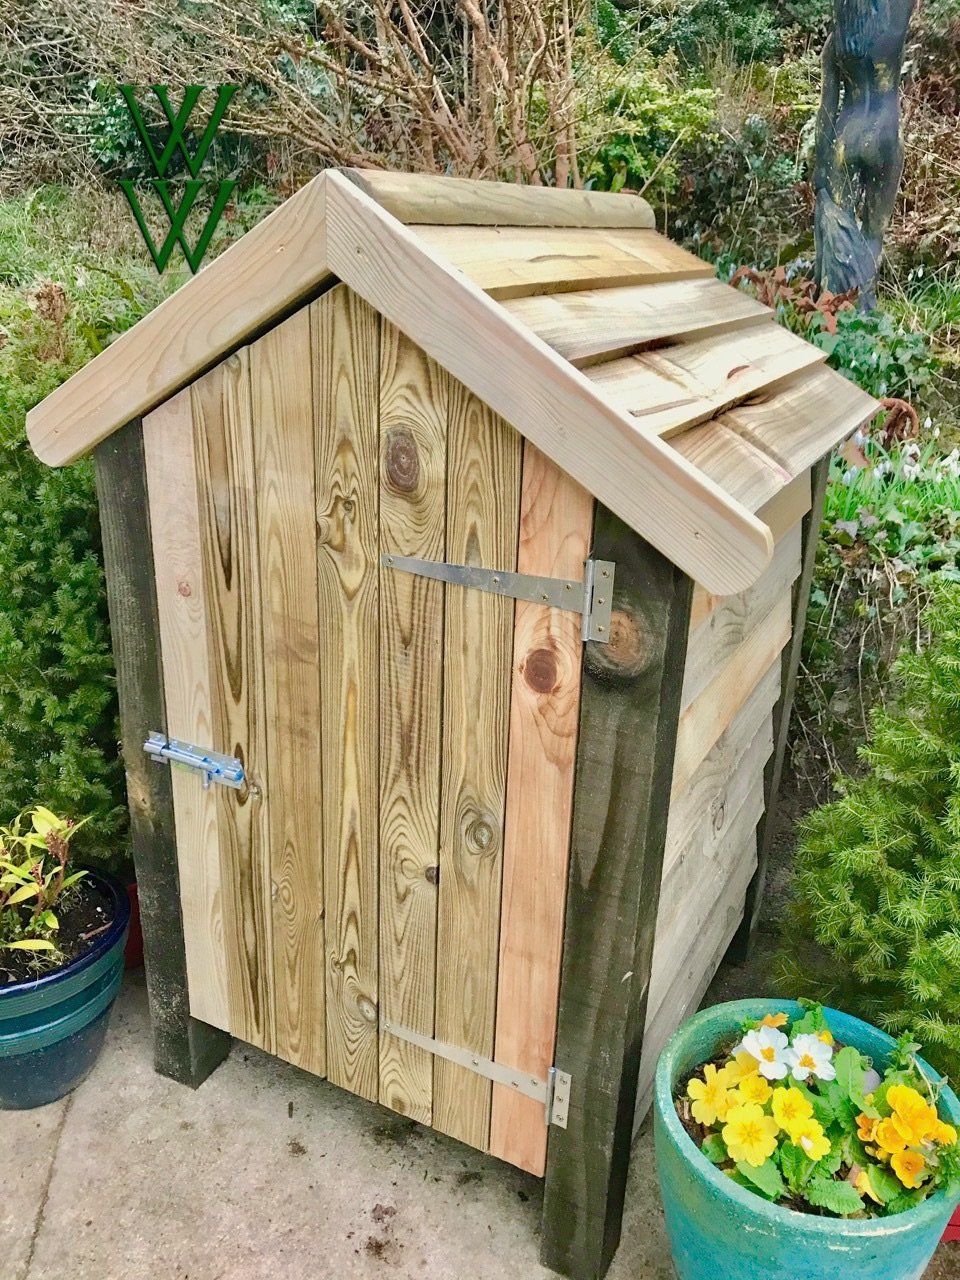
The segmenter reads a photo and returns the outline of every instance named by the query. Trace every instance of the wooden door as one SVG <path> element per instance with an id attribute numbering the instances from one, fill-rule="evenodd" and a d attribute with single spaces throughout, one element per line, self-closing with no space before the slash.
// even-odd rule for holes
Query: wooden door
<path id="1" fill-rule="evenodd" d="M 191 1013 L 332 1082 L 535 1172 L 542 1172 L 546 1141 L 543 1106 L 404 1036 L 403 1031 L 542 1078 L 552 1064 L 582 651 L 578 616 L 391 570 L 384 558 L 401 555 L 573 578 L 582 575 L 594 504 L 585 493 L 343 285 L 336 287 L 147 416 L 144 427 L 169 735 L 239 758 L 247 778 L 240 791 L 203 783 L 194 771 L 174 769 L 174 794 Z"/>

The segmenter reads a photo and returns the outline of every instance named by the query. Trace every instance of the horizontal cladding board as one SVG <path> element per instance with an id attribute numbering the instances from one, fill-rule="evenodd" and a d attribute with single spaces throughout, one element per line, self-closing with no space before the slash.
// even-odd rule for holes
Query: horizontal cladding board
<path id="1" fill-rule="evenodd" d="M 633 415 L 650 431 L 667 438 L 705 420 L 751 396 L 755 396 L 826 360 L 825 353 L 776 324 L 771 317 L 770 324 L 731 330 L 672 344 L 590 367 L 586 374 L 615 408 Z"/>
<path id="2" fill-rule="evenodd" d="M 530 226 L 565 227 L 654 228 L 656 219 L 646 200 L 633 194 L 529 186 L 441 176 L 402 173 L 369 169 L 346 169 L 344 174 L 394 217 L 407 224 Z"/>
<path id="3" fill-rule="evenodd" d="M 415 226 L 410 227 L 423 245 L 444 258 L 490 295 L 499 299 L 594 286 L 712 277 L 714 268 L 652 230 L 579 229 L 472 226 Z"/>
<path id="4" fill-rule="evenodd" d="M 744 293 L 712 277 L 686 280 L 545 294 L 504 300 L 503 307 L 568 361 L 581 368 L 644 346 L 691 334 L 715 333 L 734 328 L 774 325 L 771 311 Z"/>
<path id="5" fill-rule="evenodd" d="M 753 586 L 736 595 L 721 598 L 721 603 L 698 625 L 692 626 L 687 651 L 681 707 L 685 708 L 700 695 L 723 665 L 761 622 L 780 597 L 789 597 L 791 586 L 801 571 L 801 530 L 798 524 L 777 544 L 772 562 Z"/>

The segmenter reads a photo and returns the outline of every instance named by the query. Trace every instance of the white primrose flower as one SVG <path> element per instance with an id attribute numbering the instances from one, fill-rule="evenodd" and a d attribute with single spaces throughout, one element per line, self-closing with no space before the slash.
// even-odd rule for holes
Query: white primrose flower
<path id="1" fill-rule="evenodd" d="M 785 1057 L 793 1077 L 799 1081 L 804 1081 L 812 1074 L 825 1082 L 835 1079 L 836 1071 L 832 1064 L 832 1047 L 813 1034 L 802 1034 L 795 1037 L 792 1045 L 786 1050 Z"/>
<path id="2" fill-rule="evenodd" d="M 781 1031 L 769 1026 L 762 1026 L 747 1033 L 735 1052 L 745 1052 L 758 1061 L 760 1074 L 768 1080 L 781 1079 L 787 1075 L 788 1065 L 785 1056 L 789 1041 Z"/>

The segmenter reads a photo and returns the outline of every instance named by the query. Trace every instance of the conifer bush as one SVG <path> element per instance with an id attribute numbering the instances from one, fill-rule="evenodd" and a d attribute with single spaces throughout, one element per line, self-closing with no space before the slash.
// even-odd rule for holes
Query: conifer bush
<path id="1" fill-rule="evenodd" d="M 894 1032 L 912 1031 L 923 1041 L 931 1062 L 955 1080 L 960 1079 L 960 585 L 944 581 L 934 589 L 926 614 L 931 640 L 923 652 L 902 654 L 892 669 L 899 690 L 895 702 L 873 711 L 870 741 L 859 752 L 867 768 L 866 776 L 844 779 L 839 798 L 815 811 L 803 826 L 796 861 L 795 900 L 786 924 L 788 945 L 780 962 L 783 985 L 840 1004 Z"/>

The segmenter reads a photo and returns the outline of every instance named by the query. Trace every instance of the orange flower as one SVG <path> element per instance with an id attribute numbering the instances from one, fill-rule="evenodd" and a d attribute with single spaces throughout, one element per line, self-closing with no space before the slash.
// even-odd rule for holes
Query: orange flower
<path id="1" fill-rule="evenodd" d="M 913 1189 L 917 1187 L 926 1163 L 924 1158 L 920 1153 L 912 1151 L 905 1151 L 893 1155 L 891 1163 L 893 1169 L 902 1184 L 909 1189 Z"/>
<path id="2" fill-rule="evenodd" d="M 787 1024 L 789 1020 L 785 1013 L 779 1012 L 772 1014 L 768 1014 L 761 1020 L 760 1025 L 775 1028 L 779 1028 Z"/>
<path id="3" fill-rule="evenodd" d="M 882 1149 L 892 1154 L 903 1152 L 906 1148 L 906 1142 L 896 1126 L 892 1117 L 880 1121 L 876 1128 L 875 1140 Z"/>
<path id="4" fill-rule="evenodd" d="M 887 1091 L 887 1101 L 893 1111 L 893 1123 L 907 1146 L 918 1146 L 933 1136 L 939 1122 L 936 1111 L 915 1089 L 896 1084 Z"/>
<path id="5" fill-rule="evenodd" d="M 934 1140 L 939 1144 L 945 1146 L 953 1146 L 957 1141 L 958 1135 L 956 1129 L 951 1125 L 938 1120 L 936 1128 L 933 1134 Z"/>
<path id="6" fill-rule="evenodd" d="M 857 1116 L 858 1136 L 861 1141 L 865 1143 L 871 1143 L 875 1141 L 877 1128 L 879 1123 L 879 1119 L 873 1119 L 862 1113 Z"/>

